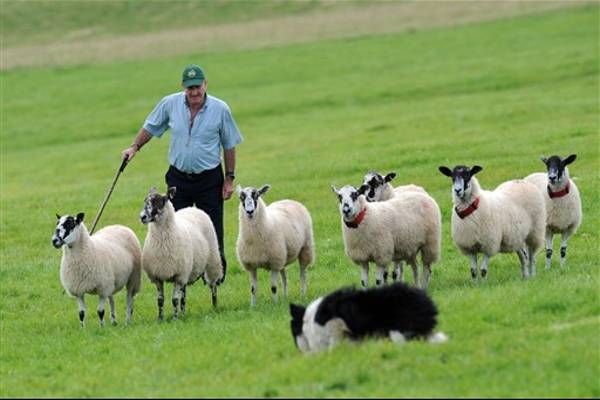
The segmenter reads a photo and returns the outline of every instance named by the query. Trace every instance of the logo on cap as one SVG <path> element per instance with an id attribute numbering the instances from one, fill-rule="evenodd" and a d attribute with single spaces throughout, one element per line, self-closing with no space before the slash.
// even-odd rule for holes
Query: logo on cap
<path id="1" fill-rule="evenodd" d="M 196 75 L 196 71 L 192 69 L 192 70 L 189 71 L 187 75 L 189 79 L 190 78 L 194 78 Z"/>

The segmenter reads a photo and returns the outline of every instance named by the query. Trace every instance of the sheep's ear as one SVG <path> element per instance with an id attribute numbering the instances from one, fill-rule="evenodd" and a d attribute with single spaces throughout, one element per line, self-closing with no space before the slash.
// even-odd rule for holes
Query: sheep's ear
<path id="1" fill-rule="evenodd" d="M 61 216 L 57 213 L 56 214 L 57 220 L 60 220 Z"/>
<path id="2" fill-rule="evenodd" d="M 265 194 L 270 188 L 270 186 L 271 185 L 267 184 L 265 185 L 260 189 L 259 190 L 259 196 L 261 196 Z"/>
<path id="3" fill-rule="evenodd" d="M 174 198 L 177 190 L 176 187 L 169 187 L 167 192 L 167 196 L 171 202 Z"/>
<path id="4" fill-rule="evenodd" d="M 238 184 L 236 187 L 236 191 L 239 196 L 242 192 L 242 187 Z"/>
<path id="5" fill-rule="evenodd" d="M 544 155 L 540 155 L 540 160 L 545 164 L 547 164 L 547 159 Z"/>
<path id="6" fill-rule="evenodd" d="M 563 166 L 570 164 L 575 161 L 576 157 L 576 154 L 572 154 L 567 157 L 567 158 L 563 160 Z"/>
<path id="7" fill-rule="evenodd" d="M 441 166 L 438 168 L 441 173 L 445 175 L 445 176 L 452 177 L 452 172 L 448 167 L 444 166 Z"/>
<path id="8" fill-rule="evenodd" d="M 390 172 L 384 177 L 384 181 L 386 182 L 390 182 L 392 180 L 396 177 L 396 173 L 394 172 Z"/>
<path id="9" fill-rule="evenodd" d="M 337 188 L 333 185 L 331 185 L 331 189 L 335 194 L 339 194 Z"/>
<path id="10" fill-rule="evenodd" d="M 149 195 L 151 195 L 157 193 L 157 191 L 156 187 L 151 187 L 149 191 Z"/>
<path id="11" fill-rule="evenodd" d="M 304 316 L 305 312 L 305 307 L 291 303 L 290 304 L 290 314 L 294 320 L 302 320 Z"/>
<path id="12" fill-rule="evenodd" d="M 83 222 L 84 218 L 84 213 L 80 212 L 82 213 L 78 213 L 76 219 L 76 224 L 81 224 L 79 223 Z"/>
<path id="13" fill-rule="evenodd" d="M 475 165 L 470 170 L 471 176 L 475 175 L 483 169 L 481 166 Z"/>
<path id="14" fill-rule="evenodd" d="M 370 188 L 371 187 L 367 184 L 363 184 L 358 188 L 357 193 L 360 195 L 364 195 Z"/>

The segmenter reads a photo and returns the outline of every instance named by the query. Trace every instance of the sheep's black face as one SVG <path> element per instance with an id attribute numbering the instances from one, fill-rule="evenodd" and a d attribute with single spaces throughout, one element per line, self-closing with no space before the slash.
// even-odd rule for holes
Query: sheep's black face
<path id="1" fill-rule="evenodd" d="M 156 193 L 148 195 L 144 200 L 144 207 L 140 214 L 140 219 L 143 224 L 147 224 L 156 220 L 162 213 L 168 197 Z"/>
<path id="2" fill-rule="evenodd" d="M 55 232 L 52 237 L 52 243 L 55 248 L 59 248 L 66 244 L 69 245 L 76 241 L 78 233 L 77 228 L 83 220 L 84 214 L 80 212 L 76 218 L 69 215 L 62 216 L 62 217 L 57 214 L 57 224 L 55 230 Z"/>
<path id="3" fill-rule="evenodd" d="M 238 184 L 237 191 L 240 201 L 240 206 L 245 212 L 248 218 L 252 219 L 256 212 L 258 205 L 258 201 L 259 197 L 266 193 L 270 189 L 270 185 L 264 185 L 261 189 L 257 189 L 252 187 L 241 188 Z"/>
<path id="4" fill-rule="evenodd" d="M 384 177 L 376 172 L 370 172 L 363 178 L 363 185 L 368 185 L 368 189 L 365 194 L 367 201 L 372 202 L 379 201 L 382 192 L 386 183 L 390 182 L 396 175 L 396 173 L 392 172 L 388 174 Z"/>
<path id="5" fill-rule="evenodd" d="M 542 161 L 546 164 L 548 175 L 549 182 L 553 185 L 561 184 L 568 179 L 568 172 L 566 166 L 571 163 L 576 159 L 576 155 L 572 154 L 564 160 L 557 155 L 552 156 L 546 159 L 547 158 L 541 157 Z"/>
<path id="6" fill-rule="evenodd" d="M 144 207 L 140 214 L 140 219 L 143 224 L 147 224 L 155 221 L 161 217 L 167 202 L 174 199 L 176 191 L 176 188 L 174 187 L 169 188 L 166 195 L 162 195 L 156 192 L 156 188 L 152 187 L 144 201 Z"/>
<path id="7" fill-rule="evenodd" d="M 365 184 L 361 186 L 357 191 L 352 185 L 347 185 L 338 190 L 332 185 L 332 191 L 337 194 L 339 203 L 339 208 L 341 213 L 346 221 L 353 220 L 356 215 L 360 212 L 360 207 L 359 197 L 364 194 L 369 190 L 369 186 Z"/>
<path id="8" fill-rule="evenodd" d="M 452 171 L 448 168 L 443 166 L 439 167 L 440 172 L 445 175 L 452 178 L 453 186 L 453 193 L 457 198 L 462 199 L 469 196 L 471 191 L 471 177 L 483 169 L 479 166 L 473 166 L 473 169 L 466 166 L 460 165 L 455 167 Z"/>

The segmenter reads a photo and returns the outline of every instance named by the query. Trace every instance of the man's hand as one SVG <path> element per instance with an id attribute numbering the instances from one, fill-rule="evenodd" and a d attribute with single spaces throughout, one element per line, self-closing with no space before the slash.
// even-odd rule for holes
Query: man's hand
<path id="1" fill-rule="evenodd" d="M 127 162 L 130 162 L 135 155 L 137 153 L 138 149 L 136 145 L 132 145 L 132 146 L 122 151 L 122 159 L 127 159 Z"/>
<path id="2" fill-rule="evenodd" d="M 222 193 L 224 201 L 225 200 L 229 200 L 231 197 L 234 189 L 233 188 L 233 181 L 230 177 L 226 177 L 223 185 L 223 189 Z"/>

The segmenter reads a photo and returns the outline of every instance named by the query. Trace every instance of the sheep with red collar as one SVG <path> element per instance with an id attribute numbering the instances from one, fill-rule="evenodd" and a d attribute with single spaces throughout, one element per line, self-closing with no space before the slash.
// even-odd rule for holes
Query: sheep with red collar
<path id="1" fill-rule="evenodd" d="M 315 260 L 315 249 L 311 216 L 305 206 L 295 200 L 284 200 L 276 201 L 267 206 L 261 197 L 270 189 L 270 185 L 265 185 L 259 189 L 252 187 L 241 188 L 238 184 L 237 191 L 240 200 L 239 211 L 239 232 L 236 248 L 239 263 L 249 272 L 251 279 L 251 306 L 256 306 L 257 278 L 257 268 L 264 268 L 270 271 L 273 300 L 277 302 L 277 295 L 279 276 L 281 276 L 283 298 L 287 296 L 287 280 L 285 267 L 298 259 L 300 267 L 301 292 L 304 297 L 306 293 L 306 270 Z"/>
<path id="2" fill-rule="evenodd" d="M 115 308 L 113 295 L 125 287 L 127 291 L 127 308 L 126 315 L 127 323 L 131 323 L 134 296 L 141 290 L 141 249 L 139 241 L 132 230 L 122 225 L 113 225 L 105 227 L 91 236 L 83 222 L 84 214 L 80 212 L 75 218 L 69 215 L 61 216 L 57 215 L 57 223 L 55 232 L 52 238 L 52 243 L 55 248 L 63 248 L 60 273 L 61 283 L 68 294 L 77 298 L 79 305 L 79 318 L 81 326 L 84 326 L 86 307 L 84 299 L 85 294 L 95 294 L 99 296 L 99 302 L 97 310 L 100 326 L 104 326 L 105 302 L 108 298 L 111 310 L 111 323 L 116 324 Z"/>
<path id="3" fill-rule="evenodd" d="M 361 267 L 361 283 L 364 288 L 368 288 L 369 263 L 373 262 L 377 265 L 376 285 L 379 286 L 385 283 L 387 266 L 392 262 L 396 264 L 405 260 L 416 269 L 417 257 L 420 253 L 423 265 L 422 281 L 414 283 L 424 289 L 428 287 L 432 264 L 439 260 L 441 243 L 441 214 L 436 202 L 427 195 L 417 192 L 407 193 L 382 202 L 368 202 L 364 195 L 370 186 L 364 184 L 358 189 L 347 185 L 338 190 L 334 185 L 331 190 L 338 196 L 342 230 L 346 255 L 357 265 Z"/>
<path id="4" fill-rule="evenodd" d="M 574 234 L 582 221 L 582 210 L 580 194 L 577 187 L 569 175 L 567 165 L 575 161 L 577 155 L 573 154 L 564 159 L 556 155 L 547 158 L 542 155 L 541 159 L 547 167 L 547 173 L 533 173 L 524 179 L 532 183 L 541 191 L 546 207 L 546 270 L 551 266 L 553 235 L 561 234 L 561 250 L 560 267 L 564 268 L 566 256 L 568 238 Z"/>
<path id="5" fill-rule="evenodd" d="M 543 244 L 546 216 L 544 201 L 540 192 L 533 184 L 524 180 L 515 180 L 504 182 L 493 191 L 483 190 L 474 175 L 483 169 L 479 166 L 468 167 L 460 165 L 451 170 L 444 166 L 438 167 L 441 173 L 453 179 L 453 190 L 452 190 L 454 209 L 452 213 L 452 237 L 456 245 L 462 253 L 469 256 L 471 260 L 471 274 L 473 279 L 477 278 L 477 257 L 480 252 L 484 255 L 481 264 L 481 275 L 484 279 L 487 275 L 489 259 L 495 254 L 516 252 L 520 260 L 523 277 L 535 276 L 536 270 L 535 256 Z"/>
<path id="6" fill-rule="evenodd" d="M 159 193 L 152 187 L 144 202 L 144 207 L 140 214 L 141 223 L 149 225 L 142 253 L 142 262 L 143 268 L 151 282 L 157 286 L 158 319 L 163 320 L 164 292 L 164 282 L 173 282 L 172 302 L 174 319 L 178 319 L 179 313 L 185 314 L 187 287 L 202 278 L 207 282 L 211 290 L 213 308 L 217 306 L 217 285 L 223 276 L 223 272 L 216 233 L 211 220 L 205 212 L 195 207 L 186 207 L 175 212 L 172 202 L 176 192 L 176 187 L 170 187 L 165 196 Z"/>

